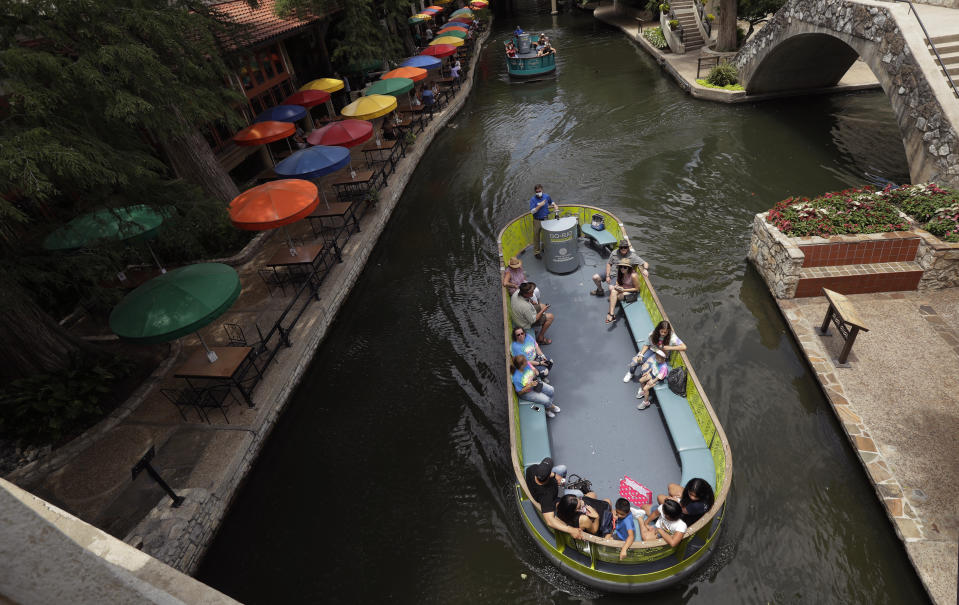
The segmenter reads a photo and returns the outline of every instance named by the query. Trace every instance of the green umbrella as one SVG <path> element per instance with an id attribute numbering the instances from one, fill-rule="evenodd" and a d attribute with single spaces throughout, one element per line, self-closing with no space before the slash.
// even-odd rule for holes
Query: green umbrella
<path id="1" fill-rule="evenodd" d="M 449 36 L 456 37 L 464 40 L 467 36 L 466 32 L 453 28 L 445 30 L 441 31 L 438 35 L 443 36 Z"/>
<path id="2" fill-rule="evenodd" d="M 379 80 L 373 83 L 362 92 L 364 96 L 376 94 L 383 95 L 395 96 L 409 92 L 413 88 L 414 82 L 408 78 L 391 78 L 383 80 Z"/>
<path id="3" fill-rule="evenodd" d="M 461 8 L 453 12 L 450 14 L 450 18 L 463 15 L 461 16 L 466 16 L 473 17 L 474 13 L 470 9 L 466 8 Z"/>
<path id="4" fill-rule="evenodd" d="M 79 216 L 50 234 L 44 239 L 43 246 L 46 250 L 63 251 L 75 250 L 89 246 L 99 240 L 134 241 L 144 241 L 161 271 L 166 273 L 149 244 L 148 240 L 156 237 L 158 229 L 163 222 L 163 215 L 146 205 L 133 205 L 128 207 L 102 209 Z"/>
<path id="5" fill-rule="evenodd" d="M 152 344 L 166 342 L 198 330 L 211 322 L 225 312 L 239 296 L 241 289 L 239 277 L 235 269 L 227 265 L 219 263 L 199 263 L 175 269 L 153 279 L 130 292 L 111 312 L 109 322 L 112 331 L 124 340 L 145 344 Z M 200 337 L 201 343 L 207 351 L 209 357 L 212 353 Z M 214 353 L 211 362 L 216 360 Z"/>
<path id="6" fill-rule="evenodd" d="M 144 240 L 152 238 L 163 221 L 162 215 L 146 205 L 136 205 L 113 209 L 102 209 L 79 216 L 47 236 L 43 243 L 44 248 L 51 250 L 73 250 L 81 248 L 99 239 L 120 240 Z"/>

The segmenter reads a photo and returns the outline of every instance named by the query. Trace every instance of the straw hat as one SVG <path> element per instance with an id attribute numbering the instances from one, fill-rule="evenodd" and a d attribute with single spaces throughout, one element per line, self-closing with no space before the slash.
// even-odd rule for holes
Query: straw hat
<path id="1" fill-rule="evenodd" d="M 508 262 L 508 267 L 514 269 L 518 269 L 522 267 L 522 263 L 521 260 L 514 256 L 514 257 L 510 258 Z"/>

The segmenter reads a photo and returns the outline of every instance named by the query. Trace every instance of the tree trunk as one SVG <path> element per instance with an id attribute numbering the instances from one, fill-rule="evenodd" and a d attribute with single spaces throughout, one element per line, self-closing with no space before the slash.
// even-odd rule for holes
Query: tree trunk
<path id="1" fill-rule="evenodd" d="M 397 24 L 397 28 L 401 34 L 401 36 L 407 56 L 415 54 L 416 48 L 410 32 L 410 29 L 401 17 L 395 17 L 394 20 Z"/>
<path id="2" fill-rule="evenodd" d="M 232 201 L 239 193 L 238 188 L 230 176 L 218 162 L 206 139 L 195 128 L 191 128 L 183 135 L 170 135 L 166 133 L 156 133 L 160 142 L 173 169 L 179 177 L 198 186 L 209 196 L 226 204 Z M 183 117 L 175 107 L 170 109 L 177 120 L 184 121 Z"/>
<path id="3" fill-rule="evenodd" d="M 5 295 L 6 300 L 0 307 L 4 311 L 0 315 L 0 341 L 4 346 L 0 348 L 0 377 L 5 381 L 42 373 L 54 372 L 68 368 L 74 356 L 81 353 L 97 355 L 101 353 L 98 347 L 78 338 L 62 327 L 46 313 L 27 298 L 20 298 L 15 301 Z"/>
<path id="4" fill-rule="evenodd" d="M 719 7 L 719 27 L 717 35 L 717 43 L 716 47 L 718 51 L 735 51 L 737 47 L 737 4 L 736 0 L 720 0 Z"/>

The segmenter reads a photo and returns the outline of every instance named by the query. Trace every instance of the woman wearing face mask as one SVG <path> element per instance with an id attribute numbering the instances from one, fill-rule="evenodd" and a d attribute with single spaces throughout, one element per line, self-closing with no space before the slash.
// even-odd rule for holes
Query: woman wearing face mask
<path id="1" fill-rule="evenodd" d="M 541 184 L 537 184 L 534 189 L 534 196 L 530 199 L 529 204 L 530 212 L 533 216 L 534 222 L 533 236 L 534 248 L 534 254 L 536 258 L 542 258 L 541 237 L 541 222 L 547 219 L 550 211 L 558 211 L 558 207 L 553 201 L 549 194 L 544 193 L 543 188 Z"/>

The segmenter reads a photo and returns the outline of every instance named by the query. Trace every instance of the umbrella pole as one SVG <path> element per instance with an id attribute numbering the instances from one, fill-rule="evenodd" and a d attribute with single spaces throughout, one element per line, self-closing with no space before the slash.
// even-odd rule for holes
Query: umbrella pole
<path id="1" fill-rule="evenodd" d="M 167 272 L 159 260 L 157 256 L 153 250 L 149 242 L 145 242 L 149 251 L 155 262 L 160 270 L 161 274 L 165 274 Z"/>
<path id="2" fill-rule="evenodd" d="M 311 111 L 308 107 L 307 112 L 307 119 L 310 130 L 310 131 L 315 130 L 315 127 Z"/>
<path id="3" fill-rule="evenodd" d="M 202 337 L 198 330 L 195 333 L 206 352 L 206 355 L 210 363 L 215 363 L 218 359 L 217 354 L 208 347 Z"/>
<path id="4" fill-rule="evenodd" d="M 290 255 L 295 257 L 298 254 L 295 247 L 291 236 L 286 226 L 283 226 L 283 232 L 286 237 L 289 248 Z"/>
<path id="5" fill-rule="evenodd" d="M 327 100 L 326 104 L 330 121 L 335 121 L 335 111 L 333 107 L 332 101 L 332 97 Z"/>

